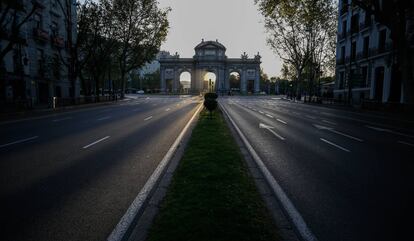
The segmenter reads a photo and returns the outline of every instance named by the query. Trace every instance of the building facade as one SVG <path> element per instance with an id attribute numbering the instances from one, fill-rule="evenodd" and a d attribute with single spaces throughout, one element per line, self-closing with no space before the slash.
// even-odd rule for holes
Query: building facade
<path id="1" fill-rule="evenodd" d="M 191 76 L 190 92 L 195 94 L 208 91 L 215 91 L 221 93 L 226 93 L 230 91 L 230 74 L 237 73 L 240 77 L 240 92 L 245 94 L 248 93 L 258 93 L 260 90 L 260 71 L 261 57 L 258 53 L 254 58 L 249 58 L 245 52 L 240 58 L 228 58 L 226 55 L 226 49 L 218 40 L 214 41 L 203 41 L 195 47 L 195 55 L 191 58 L 181 58 L 177 53 L 172 56 L 162 56 L 159 60 L 160 64 L 161 84 L 161 91 L 165 93 L 180 93 L 180 77 L 183 72 L 188 72 Z M 215 75 L 215 83 L 210 83 L 206 76 L 209 73 Z"/>
<path id="2" fill-rule="evenodd" d="M 13 11 L 17 11 L 17 22 L 25 18 L 36 5 L 35 10 L 19 29 L 19 40 L 1 61 L 0 70 L 2 72 L 0 76 L 0 102 L 12 102 L 18 100 L 26 100 L 31 102 L 31 104 L 49 104 L 52 97 L 79 97 L 79 84 L 77 80 L 74 88 L 68 77 L 68 68 L 67 64 L 70 57 L 68 47 L 68 35 L 72 35 L 72 43 L 76 38 L 76 0 L 17 0 L 8 14 L 11 19 Z M 2 50 L 7 46 L 10 40 L 6 35 L 0 36 L 0 46 Z M 71 16 L 71 34 L 67 26 L 68 20 L 66 16 Z M 11 32 L 12 26 L 5 27 Z M 67 9 L 68 5 L 72 9 Z"/>
<path id="3" fill-rule="evenodd" d="M 338 32 L 336 56 L 337 56 L 336 75 L 336 81 L 334 93 L 335 98 L 340 100 L 349 101 L 355 104 L 361 103 L 365 99 L 373 100 L 381 103 L 390 102 L 397 102 L 401 103 L 403 99 L 401 82 L 392 76 L 392 41 L 390 37 L 390 31 L 385 27 L 375 22 L 374 16 L 371 16 L 361 9 L 351 4 L 352 0 L 339 0 Z"/>

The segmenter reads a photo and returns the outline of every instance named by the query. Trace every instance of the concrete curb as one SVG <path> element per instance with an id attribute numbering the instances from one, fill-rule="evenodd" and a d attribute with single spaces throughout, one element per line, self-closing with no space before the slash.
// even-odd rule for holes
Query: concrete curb
<path id="1" fill-rule="evenodd" d="M 188 141 L 192 131 L 197 121 L 196 118 L 199 114 L 203 106 L 201 103 L 190 120 L 184 128 L 166 154 L 163 159 L 148 180 L 117 225 L 107 239 L 111 241 L 132 240 L 145 240 L 146 237 L 153 220 L 158 212 L 159 205 L 166 193 L 174 172 L 184 152 L 185 147 Z"/>
<path id="2" fill-rule="evenodd" d="M 246 139 L 244 136 L 232 120 L 225 108 L 224 108 L 221 103 L 219 105 L 224 114 L 225 119 L 238 145 L 245 160 L 250 173 L 253 178 L 260 193 L 277 226 L 281 239 L 285 241 L 297 241 L 301 240 L 306 241 L 317 241 L 317 240 L 306 226 L 306 224 L 300 222 L 301 216 L 297 217 L 288 210 L 293 207 L 290 207 L 286 204 L 291 201 L 286 201 L 283 191 L 275 190 L 276 189 L 281 189 L 262 162 L 251 146 L 249 147 Z M 305 227 L 301 226 L 304 224 Z"/>

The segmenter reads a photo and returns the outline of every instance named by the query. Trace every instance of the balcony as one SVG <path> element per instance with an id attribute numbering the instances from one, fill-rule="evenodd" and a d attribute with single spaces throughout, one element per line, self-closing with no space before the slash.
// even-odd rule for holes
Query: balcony
<path id="1" fill-rule="evenodd" d="M 8 5 L 11 8 L 16 10 L 20 10 L 20 11 L 24 10 L 24 1 L 22 0 L 5 0 L 5 1 Z"/>
<path id="2" fill-rule="evenodd" d="M 369 55 L 368 51 L 361 51 L 363 52 L 358 52 L 357 55 L 357 60 L 361 60 L 366 59 L 370 56 Z"/>
<path id="3" fill-rule="evenodd" d="M 338 40 L 342 40 L 346 38 L 347 34 L 346 32 L 340 32 L 342 33 L 338 33 Z"/>
<path id="4" fill-rule="evenodd" d="M 337 65 L 343 65 L 345 63 L 345 59 L 344 58 L 340 58 L 336 60 Z"/>
<path id="5" fill-rule="evenodd" d="M 52 42 L 52 45 L 58 48 L 63 48 L 65 46 L 65 42 L 63 38 L 59 36 L 56 36 L 51 38 Z"/>
<path id="6" fill-rule="evenodd" d="M 345 59 L 345 63 L 349 63 L 350 61 L 350 56 L 346 56 Z"/>
<path id="7" fill-rule="evenodd" d="M 348 13 L 348 9 L 347 5 L 345 5 L 341 7 L 340 14 L 341 16 Z"/>
<path id="8" fill-rule="evenodd" d="M 33 31 L 34 38 L 37 40 L 43 41 L 45 42 L 49 40 L 49 36 L 48 32 L 40 28 L 34 28 Z"/>
<path id="9" fill-rule="evenodd" d="M 43 1 L 41 0 L 32 0 L 32 2 L 33 6 L 39 9 L 45 9 L 46 7 Z"/>
<path id="10" fill-rule="evenodd" d="M 25 33 L 21 32 L 23 31 L 15 32 L 9 29 L 7 29 L 3 28 L 5 29 L 0 29 L 0 39 L 10 40 L 16 43 L 17 44 L 26 44 L 26 38 Z"/>
<path id="11" fill-rule="evenodd" d="M 378 48 L 378 54 L 386 53 L 389 52 L 393 50 L 393 46 L 392 43 L 387 43 L 383 46 Z"/>
<path id="12" fill-rule="evenodd" d="M 361 22 L 359 26 L 360 30 L 364 30 L 368 29 L 371 25 L 371 23 L 369 22 Z"/>
<path id="13" fill-rule="evenodd" d="M 369 51 L 369 56 L 371 56 L 371 57 L 379 54 L 379 52 L 377 48 L 371 48 Z"/>

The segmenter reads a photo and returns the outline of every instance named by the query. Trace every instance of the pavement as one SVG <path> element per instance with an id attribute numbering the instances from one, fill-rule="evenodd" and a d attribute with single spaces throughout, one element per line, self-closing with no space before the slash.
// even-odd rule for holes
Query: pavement
<path id="1" fill-rule="evenodd" d="M 385 116 L 380 113 L 353 111 L 286 101 L 280 98 L 268 97 L 223 97 L 218 100 L 239 128 L 300 215 L 315 239 L 320 241 L 405 240 L 404 235 L 410 235 L 411 218 L 413 214 L 414 166 L 413 162 L 414 148 L 414 121 L 389 115 Z"/>
<path id="2" fill-rule="evenodd" d="M 183 97 L 168 97 L 155 96 L 140 98 L 131 96 L 130 100 L 106 105 L 71 110 L 60 113 L 50 113 L 28 118 L 0 122 L 0 224 L 2 228 L 2 240 L 105 240 L 111 233 L 146 182 L 197 109 L 200 100 L 189 96 Z"/>

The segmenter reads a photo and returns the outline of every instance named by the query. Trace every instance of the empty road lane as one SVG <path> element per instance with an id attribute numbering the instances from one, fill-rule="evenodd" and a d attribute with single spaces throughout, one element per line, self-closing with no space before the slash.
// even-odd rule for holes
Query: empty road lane
<path id="1" fill-rule="evenodd" d="M 400 240 L 398 236 L 409 232 L 408 228 L 413 212 L 412 203 L 414 203 L 412 196 L 414 190 L 413 171 L 414 141 L 413 122 L 375 114 L 362 113 L 291 102 L 279 98 L 259 97 L 220 98 L 221 104 L 235 122 L 281 187 L 314 235 L 320 241 L 333 241 Z"/>
<path id="2" fill-rule="evenodd" d="M 195 112 L 200 102 L 198 98 L 186 97 L 151 97 L 133 99 L 115 104 L 61 113 L 12 122 L 0 123 L 0 187 L 2 240 L 105 240 L 114 228 L 179 134 Z"/>

